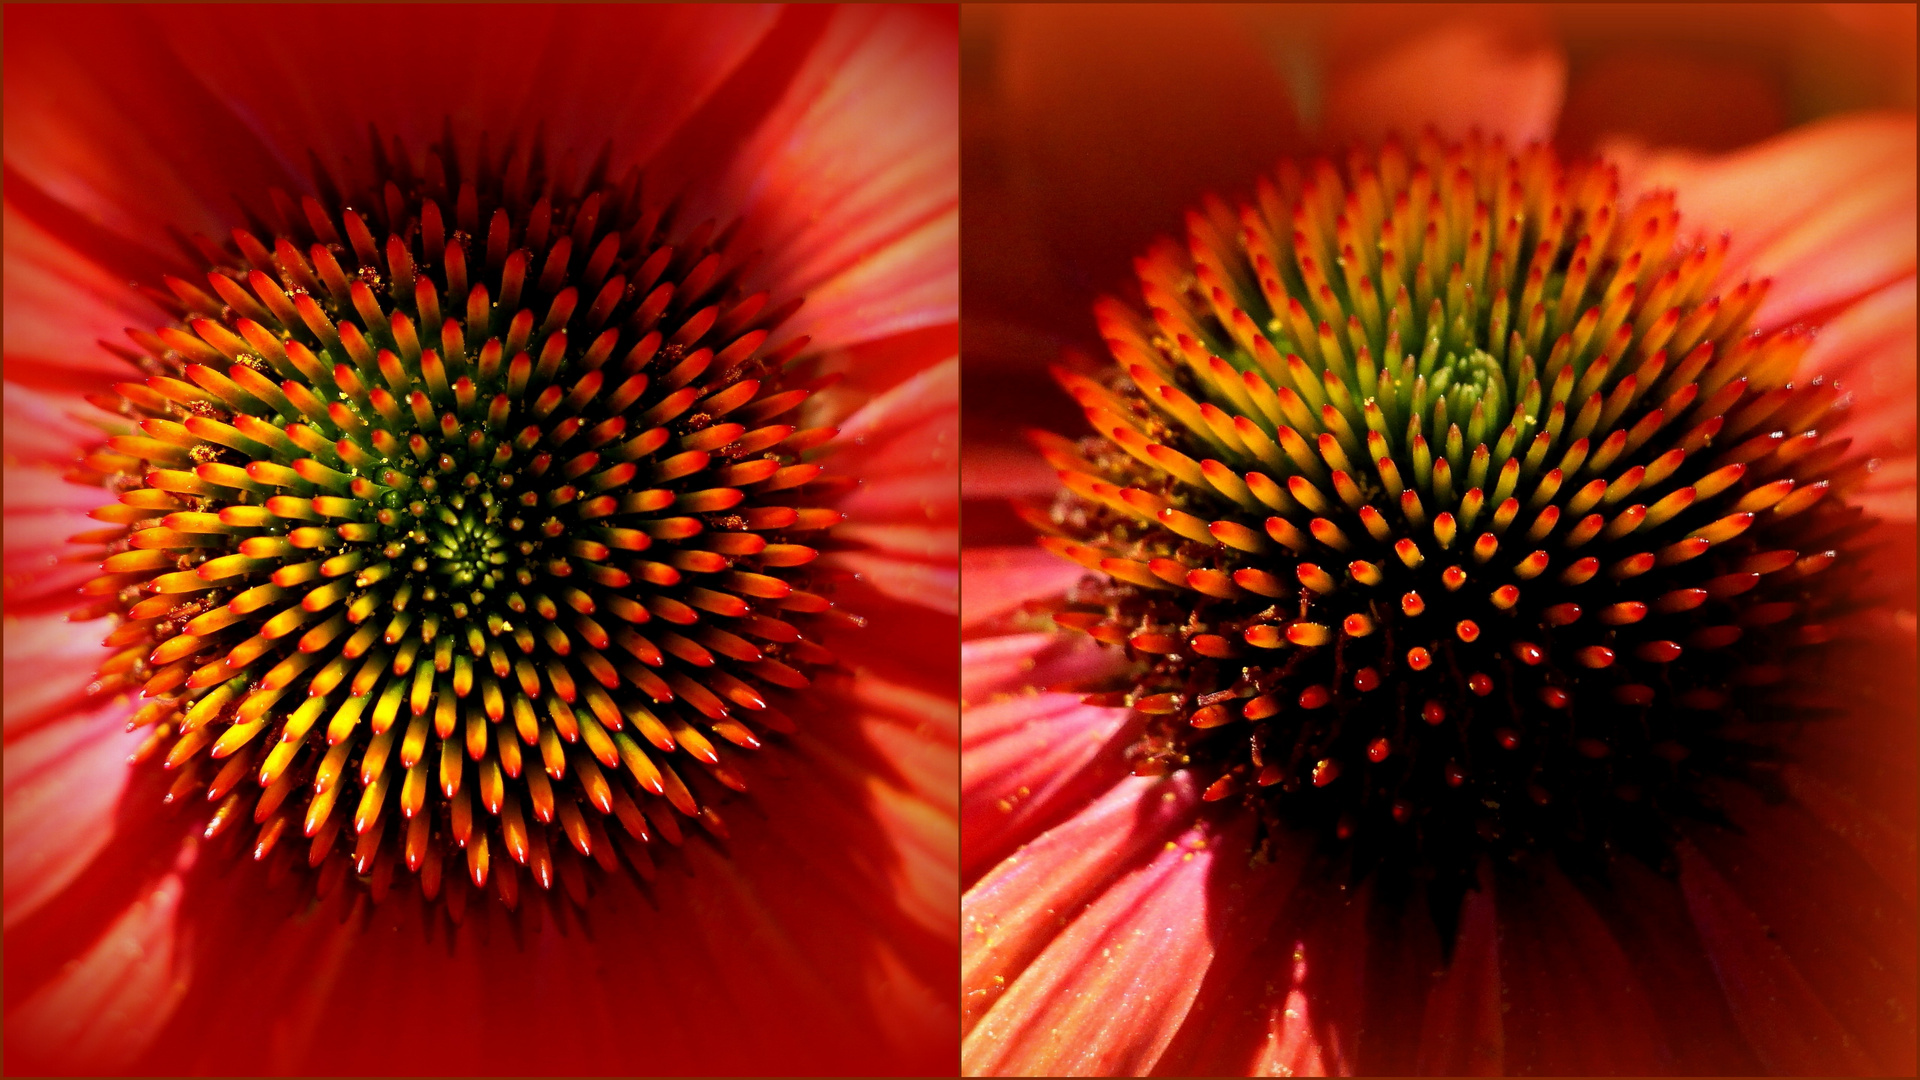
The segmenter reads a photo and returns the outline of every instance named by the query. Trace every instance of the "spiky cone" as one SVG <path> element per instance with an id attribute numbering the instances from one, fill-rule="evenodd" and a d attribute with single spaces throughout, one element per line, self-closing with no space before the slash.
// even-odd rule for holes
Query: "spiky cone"
<path id="1" fill-rule="evenodd" d="M 1133 663 L 1121 685 L 1089 704 L 1126 704 L 1149 718 L 1129 756 L 1137 775 L 1193 769 L 1209 800 L 1240 800 L 1260 818 L 1269 846 L 1281 830 L 1306 825 L 1349 854 L 1358 876 L 1379 868 L 1402 887 L 1422 878 L 1447 937 L 1479 856 L 1541 850 L 1598 869 L 1618 850 L 1667 866 L 1675 816 L 1717 816 L 1698 781 L 1766 757 L 1778 722 L 1807 715 L 1781 706 L 1782 685 L 1848 606 L 1861 571 L 1852 549 L 1872 522 L 1845 502 L 1871 465 L 1825 432 L 1845 405 L 1841 386 L 1794 377 L 1807 332 L 1749 333 L 1767 281 L 1714 290 L 1727 238 L 1683 243 L 1669 193 L 1621 204 L 1613 170 L 1476 138 L 1450 145 L 1429 134 L 1414 145 L 1283 172 L 1237 209 L 1215 199 L 1188 216 L 1185 248 L 1165 242 L 1135 263 L 1147 314 L 1108 301 L 1096 313 L 1118 366 L 1105 378 L 1059 373 L 1098 435 L 1085 440 L 1037 439 L 1067 490 L 1039 525 L 1044 547 L 1094 572 L 1054 621 L 1124 650 Z"/>
<path id="2" fill-rule="evenodd" d="M 921 1071 L 952 1046 L 947 965 L 923 946 L 953 907 L 938 855 L 953 823 L 928 796 L 942 744 L 941 664 L 917 644 L 943 613 L 890 583 L 938 574 L 939 498 L 910 507 L 894 495 L 914 483 L 926 494 L 951 467 L 910 450 L 950 425 L 953 380 L 940 378 L 953 318 L 951 125 L 923 122 L 951 97 L 951 27 L 917 12 L 866 10 L 498 9 L 459 18 L 383 11 L 378 32 L 436 44 L 403 66 L 359 45 L 370 24 L 321 11 L 142 10 L 90 23 L 83 46 L 63 11 L 9 19 L 7 1068 L 11 1071 L 350 1072 L 376 1060 L 397 1072 L 765 1072 L 778 1062 L 821 1071 Z M 215 265 L 253 271 L 228 229 L 246 223 L 267 246 L 282 227 L 269 187 L 311 192 L 324 209 L 351 200 L 367 224 L 387 283 L 383 184 L 367 182 L 367 119 L 402 135 L 409 214 L 421 212 L 430 146 L 451 174 L 439 203 L 450 239 L 476 156 L 511 179 L 544 129 L 562 230 L 595 150 L 612 138 L 608 187 L 645 168 L 644 207 L 680 206 L 634 265 L 664 241 L 690 257 L 588 334 L 590 247 L 566 261 L 581 294 L 567 328 L 569 366 L 667 281 L 681 294 L 706 254 L 696 233 L 710 218 L 720 262 L 707 302 L 662 313 L 649 390 L 619 410 L 605 405 L 625 378 L 538 418 L 543 322 L 559 289 L 537 294 L 543 251 L 532 249 L 521 301 L 464 343 L 475 382 L 487 338 L 500 338 L 501 385 L 470 416 L 437 401 L 429 370 L 381 339 L 440 416 L 503 441 L 591 412 L 533 489 L 581 488 L 580 498 L 524 516 L 540 546 L 604 543 L 602 567 L 634 578 L 617 590 L 588 578 L 589 560 L 564 550 L 526 560 L 507 513 L 450 526 L 433 517 L 384 584 L 389 608 L 334 638 L 334 650 L 371 623 L 384 638 L 397 585 L 420 553 L 446 582 L 434 643 L 419 646 L 394 715 L 377 861 L 357 874 L 361 757 L 341 769 L 332 868 L 310 869 L 302 811 L 261 861 L 251 809 L 204 837 L 221 804 L 196 791 L 167 805 L 166 744 L 133 768 L 125 760 L 155 729 L 123 730 L 139 688 L 93 685 L 109 620 L 63 621 L 77 586 L 100 572 L 101 549 L 65 543 L 113 493 L 59 479 L 109 434 L 148 437 L 126 416 L 106 435 L 85 395 L 151 377 L 93 342 L 168 320 L 124 286 L 169 272 L 218 297 L 201 247 L 225 248 Z M 842 379 L 765 426 L 840 427 L 845 435 L 799 455 L 868 481 L 856 492 L 819 480 L 783 492 L 717 475 L 772 448 L 671 478 L 651 474 L 679 445 L 636 457 L 630 485 L 587 490 L 619 444 L 659 426 L 678 444 L 696 407 L 641 427 L 640 415 L 679 389 L 725 391 L 715 370 L 667 388 L 669 339 L 687 316 L 764 292 L 760 321 L 724 332 L 774 331 L 759 355 L 808 336 L 795 370 L 760 372 L 766 395 Z M 744 599 L 837 656 L 829 665 L 783 655 L 812 685 L 795 693 L 723 654 L 697 668 L 667 645 L 745 622 L 694 606 L 695 587 L 741 597 L 723 578 L 736 571 L 814 585 L 877 629 Z M 489 813 L 464 709 L 452 737 L 475 839 L 487 838 L 486 886 L 451 836 L 436 699 L 428 704 L 421 820 L 443 856 L 437 897 L 405 862 L 403 754 L 423 665 L 433 693 L 478 706 L 490 754 L 519 749 L 521 777 L 500 766 L 502 813 Z M 567 771 L 556 781 L 516 726 L 522 660 L 537 680 L 534 720 L 552 727 L 549 628 L 565 632 L 579 742 L 558 738 Z M 491 198 L 477 191 L 466 288 L 456 293 L 410 234 L 415 268 L 441 295 L 437 323 L 400 304 L 427 349 L 479 283 L 498 301 L 505 267 L 486 264 Z M 635 785 L 628 763 L 591 756 L 587 719 L 677 775 L 696 809 L 724 815 L 725 838 Z M 536 527 L 600 495 L 726 489 L 744 493 L 740 506 L 619 511 L 547 538 Z M 725 533 L 822 551 L 805 567 L 734 553 L 734 568 L 703 572 L 670 565 Z M 728 527 L 721 518 L 776 505 L 846 514 L 848 531 Z M 762 745 L 750 753 L 728 742 L 675 682 L 705 686 Z M 457 598 L 510 663 L 504 678 L 448 629 Z M 650 845 L 593 806 L 586 766 L 632 802 Z M 791 733 L 772 732 L 720 688 L 725 673 L 792 716 Z M 377 347 L 363 400 L 383 428 L 374 387 L 402 409 L 402 436 L 422 423 L 380 368 Z M 531 306 L 526 392 L 511 389 L 511 316 Z M 735 792 L 694 759 L 682 720 L 750 790 Z M 349 324 L 378 339 L 351 301 L 336 315 L 325 281 L 311 294 L 344 339 Z M 565 806 L 616 861 L 611 873 L 572 844 Z M 162 269 L 169 225 L 216 238 Z M 633 705 L 657 717 L 678 748 L 663 754 L 634 723 Z M 619 412 L 633 424 L 622 438 L 590 449 L 588 431 Z M 620 550 L 587 531 L 601 526 L 641 532 L 647 551 Z M 495 436 L 486 412 L 498 393 L 527 417 Z M 508 232 L 516 248 L 543 185 L 536 174 Z M 700 536 L 651 537 L 645 524 L 696 517 Z M 227 63 L 238 55 L 282 71 L 270 88 Z M 675 695 L 665 704 L 625 680 L 644 667 Z M 645 608 L 649 596 L 700 612 L 685 626 Z M 513 858 L 507 795 L 517 802 L 529 859 Z M 622 628 L 660 648 L 655 668 L 621 645 Z M 550 889 L 534 881 L 536 831 L 554 867 Z M 346 197 L 305 179 L 309 148 Z M 384 682 L 362 711 L 352 738 L 368 742 Z M 553 822 L 537 821 L 534 772 L 555 800 Z M 576 479 L 558 469 L 588 448 L 603 459 Z M 599 369 L 611 377 L 644 333 L 632 332 Z M 513 628 L 489 634 L 474 587 Z M 276 724 L 200 775 L 279 738 Z M 345 542 L 287 557 L 281 566 L 343 555 Z M 413 633 L 429 613 L 417 582 L 406 604 Z M 585 665 L 592 650 L 622 679 L 609 689 Z M 604 197 L 598 236 L 630 226 Z M 641 579 L 642 561 L 682 575 L 672 586 Z M 644 625 L 612 613 L 616 595 L 641 605 Z M 618 709 L 620 732 L 593 712 L 594 692 Z M 279 653 L 352 603 L 319 611 Z M 339 263 L 360 262 L 341 213 Z M 499 684 L 502 719 L 487 719 L 486 680 Z M 459 645 L 443 673 L 431 663 L 441 639 Z M 776 328 L 770 311 L 804 296 L 807 303 Z M 635 1039 L 634 1017 L 677 1017 Z M 517 907 L 498 902 L 501 874 L 513 874 Z M 598 649 L 576 627 L 584 617 L 609 636 Z M 453 691 L 461 657 L 473 673 L 466 699 Z M 289 237 L 319 277 L 303 225 Z M 306 808 L 312 788 L 296 786 L 280 809 Z M 568 604 L 567 586 L 596 601 L 590 616 Z M 636 850 L 658 869 L 651 881 L 632 870 Z M 308 696 L 294 683 L 276 722 Z M 327 712 L 306 752 L 326 749 Z M 438 145 L 449 113 L 457 152 Z M 531 591 L 555 602 L 551 628 Z M 284 531 L 349 521 L 286 521 Z M 228 190 L 257 214 L 231 213 Z"/>
<path id="3" fill-rule="evenodd" d="M 149 702 L 128 723 L 154 729 L 140 751 L 176 774 L 168 795 L 219 803 L 205 835 L 251 825 L 255 860 L 296 836 L 328 885 L 352 870 L 384 895 L 401 865 L 438 899 L 445 869 L 515 906 L 521 865 L 536 886 L 586 894 L 574 853 L 609 870 L 654 874 L 653 844 L 696 822 L 724 837 L 725 824 L 681 776 L 696 768 L 737 791 L 746 785 L 724 756 L 793 726 L 768 691 L 808 687 L 807 668 L 834 660 L 803 628 L 831 602 L 804 587 L 817 550 L 803 543 L 841 518 L 808 498 L 822 468 L 799 457 L 835 434 L 788 424 L 809 393 L 781 373 L 806 340 L 762 348 L 795 307 L 736 287 L 739 262 L 710 223 L 680 235 L 642 200 L 637 169 L 616 183 L 598 163 L 579 188 L 556 188 L 539 157 L 482 159 L 474 176 L 459 176 L 450 144 L 428 151 L 419 180 L 398 145 L 369 189 L 327 203 L 275 194 L 280 221 L 208 251 L 207 287 L 168 277 L 177 325 L 130 335 L 147 353 L 120 352 L 147 376 L 92 400 L 131 421 L 72 475 L 119 497 L 91 514 L 107 527 L 76 539 L 105 549 L 76 620 L 116 616 L 101 690 L 136 689 Z M 457 884 L 447 898 L 457 920 L 467 899 Z"/>

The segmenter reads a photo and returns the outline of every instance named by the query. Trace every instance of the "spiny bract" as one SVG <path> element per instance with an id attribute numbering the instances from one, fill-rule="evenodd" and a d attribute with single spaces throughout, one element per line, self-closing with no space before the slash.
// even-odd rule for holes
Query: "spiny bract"
<path id="1" fill-rule="evenodd" d="M 1712 814 L 1697 780 L 1766 753 L 1756 720 L 1787 712 L 1745 707 L 1791 674 L 1794 651 L 1824 641 L 1854 573 L 1841 553 L 1869 522 L 1839 498 L 1872 467 L 1823 434 L 1846 404 L 1835 385 L 1794 375 L 1812 336 L 1802 329 L 1750 333 L 1765 281 L 1715 292 L 1728 239 L 1683 244 L 1671 194 L 1652 193 L 1621 209 L 1616 171 L 1597 162 L 1562 166 L 1548 149 L 1426 137 L 1415 146 L 1284 170 L 1236 211 L 1215 198 L 1187 217 L 1187 246 L 1163 242 L 1135 264 L 1148 316 L 1109 300 L 1096 313 L 1118 367 L 1103 378 L 1060 373 L 1099 437 L 1036 437 L 1068 488 L 1049 513 L 1030 514 L 1047 548 L 1094 571 L 1056 621 L 1123 649 L 1134 662 L 1121 687 L 1089 699 L 1146 713 L 1135 771 L 1199 770 L 1209 801 L 1241 796 L 1268 829 L 1306 824 L 1366 866 L 1464 882 L 1479 854 L 1547 849 L 1593 862 L 1622 847 L 1661 862 L 1675 813 Z"/>
<path id="2" fill-rule="evenodd" d="M 210 289 L 169 277 L 174 326 L 130 334 L 145 354 L 108 345 L 146 375 L 93 400 L 132 420 L 72 476 L 118 496 L 92 515 L 111 526 L 77 539 L 107 550 L 80 617 L 118 616 L 99 689 L 138 689 L 150 700 L 132 721 L 155 729 L 136 758 L 164 751 L 174 800 L 202 792 L 218 805 L 206 834 L 256 822 L 255 859 L 302 832 L 324 890 L 352 869 L 383 896 L 402 861 L 431 899 L 441 894 L 443 858 L 465 859 L 447 894 L 458 919 L 467 877 L 515 905 L 518 865 L 585 902 L 584 856 L 617 870 L 616 841 L 638 873 L 650 877 L 655 838 L 679 843 L 681 815 L 724 835 L 724 824 L 681 775 L 691 767 L 744 791 L 721 746 L 758 747 L 756 727 L 791 731 L 776 690 L 807 687 L 806 667 L 832 661 L 808 628 L 830 603 L 807 588 L 808 538 L 838 521 L 837 511 L 810 504 L 832 486 L 798 456 L 834 433 L 787 424 L 810 391 L 781 376 L 804 337 L 767 350 L 769 335 L 797 307 L 740 288 L 741 264 L 712 222 L 676 233 L 670 209 L 642 202 L 638 172 L 610 183 L 604 153 L 580 186 L 550 173 L 542 152 L 485 151 L 464 176 L 449 133 L 416 170 L 401 145 L 373 138 L 374 181 L 348 198 L 322 173 L 318 199 L 272 194 L 278 223 L 234 230 L 232 248 L 197 239 Z"/>

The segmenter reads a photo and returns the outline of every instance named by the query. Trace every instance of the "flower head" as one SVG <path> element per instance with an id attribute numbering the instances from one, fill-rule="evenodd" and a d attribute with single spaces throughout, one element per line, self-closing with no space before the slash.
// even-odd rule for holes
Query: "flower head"
<path id="1" fill-rule="evenodd" d="M 761 687 L 806 688 L 808 677 L 780 658 L 830 664 L 833 657 L 780 615 L 826 612 L 830 601 L 791 580 L 819 552 L 788 540 L 838 523 L 837 511 L 791 503 L 822 467 L 794 459 L 836 432 L 769 422 L 801 407 L 806 390 L 782 391 L 781 367 L 807 340 L 759 354 L 796 302 L 767 312 L 767 293 L 741 296 L 720 250 L 698 233 L 677 243 L 640 206 L 637 169 L 621 193 L 596 171 L 579 191 L 558 190 L 529 163 L 526 178 L 483 158 L 474 176 L 446 175 L 454 146 L 428 155 L 421 183 L 400 154 L 362 191 L 330 209 L 311 196 L 272 241 L 236 228 L 234 250 L 209 250 L 212 293 L 168 276 L 186 326 L 131 334 L 148 355 L 121 354 L 148 375 L 98 399 L 134 423 L 80 463 L 117 501 L 93 511 L 105 557 L 79 616 L 117 616 L 96 693 L 136 686 L 149 701 L 128 723 L 157 729 L 135 757 L 164 754 L 173 799 L 201 794 L 221 805 L 204 833 L 209 840 L 249 812 L 259 827 L 252 857 L 263 860 L 292 824 L 312 839 L 308 864 L 345 874 L 335 841 L 351 836 L 353 868 L 386 892 L 398 857 L 436 899 L 443 859 L 460 848 L 475 887 L 487 886 L 493 849 L 586 902 L 578 867 L 549 853 L 551 838 L 615 871 L 614 844 L 585 807 L 616 818 L 641 846 L 679 827 L 662 809 L 651 816 L 600 769 L 625 770 L 642 791 L 725 835 L 724 823 L 658 755 L 687 751 L 729 789 L 747 788 L 695 722 L 741 749 L 761 745 L 735 712 L 793 731 Z M 510 908 L 519 895 L 514 869 L 503 861 L 491 881 Z M 654 871 L 644 845 L 629 852 L 642 876 Z M 373 229 L 351 203 L 382 205 Z"/>
<path id="2" fill-rule="evenodd" d="M 1617 178 L 1600 166 L 1563 169 L 1544 148 L 1517 155 L 1477 139 L 1449 146 L 1430 136 L 1410 155 L 1391 142 L 1376 160 L 1285 171 L 1236 214 L 1218 201 L 1189 216 L 1186 249 L 1163 244 L 1137 262 L 1148 318 L 1113 303 L 1100 308 L 1101 328 L 1125 377 L 1061 376 L 1103 439 L 1042 441 L 1068 492 L 1038 524 L 1042 546 L 1108 578 L 1074 593 L 1055 622 L 1124 648 L 1135 663 L 1123 686 L 1087 702 L 1129 706 L 1151 718 L 1130 756 L 1136 775 L 1195 769 L 1210 801 L 1240 797 L 1271 832 L 1305 824 L 1350 845 L 1356 869 L 1420 875 L 1451 926 L 1449 888 L 1465 888 L 1479 854 L 1541 849 L 1593 865 L 1619 849 L 1666 863 L 1669 815 L 1702 811 L 1693 780 L 1739 766 L 1756 750 L 1738 717 L 1793 670 L 1796 650 L 1828 641 L 1827 619 L 1851 598 L 1849 585 L 1820 578 L 1872 523 L 1838 504 L 1870 471 L 1827 435 L 1841 388 L 1794 378 L 1808 333 L 1749 334 L 1766 282 L 1714 288 L 1727 238 L 1686 249 L 1670 195 L 1617 206 Z"/>
<path id="3" fill-rule="evenodd" d="M 952 874 L 941 867 L 939 638 L 953 467 L 938 440 L 954 410 L 952 26 L 908 11 L 486 11 L 452 28 L 423 12 L 210 13 L 153 9 L 108 22 L 96 56 L 65 50 L 63 12 L 11 26 L 8 109 L 8 1067 L 460 1071 L 703 1071 L 923 1069 L 943 1056 L 941 937 Z M 360 18 L 435 38 L 445 61 L 395 65 L 334 55 Z M 212 59 L 228 47 L 287 73 L 272 95 Z M 104 148 L 129 138 L 155 141 L 131 169 L 113 168 Z M 189 261 L 159 253 L 172 229 Z"/>

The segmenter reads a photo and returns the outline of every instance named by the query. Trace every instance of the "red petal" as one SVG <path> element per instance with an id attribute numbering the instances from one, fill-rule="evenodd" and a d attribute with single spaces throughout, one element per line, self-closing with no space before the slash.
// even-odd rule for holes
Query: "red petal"
<path id="1" fill-rule="evenodd" d="M 1204 1075 L 1344 1075 L 1360 1071 L 1357 1055 L 1368 1005 L 1383 997 L 1417 1005 L 1418 976 L 1405 982 L 1376 985 L 1375 947 L 1386 943 L 1368 940 L 1371 889 L 1340 890 L 1306 866 L 1310 850 L 1304 843 L 1283 848 L 1271 864 L 1248 865 L 1251 828 L 1243 827 L 1223 835 L 1209 884 L 1207 930 L 1219 947 L 1180 1032 L 1155 1067 L 1162 1073 Z"/>
<path id="2" fill-rule="evenodd" d="M 1773 1036 L 1838 1053 L 1844 1047 L 1890 1073 L 1905 1074 L 1915 1066 L 1915 931 L 1913 910 L 1856 855 L 1798 806 L 1770 806 L 1749 790 L 1729 785 L 1723 795 L 1727 812 L 1746 835 L 1704 828 L 1693 831 L 1694 845 L 1683 859 L 1683 881 L 1709 950 L 1727 983 L 1734 962 L 1778 966 L 1769 977 L 1781 994 L 1808 994 L 1819 1008 L 1800 1014 L 1798 1026 Z M 1765 1011 L 1730 985 L 1726 990 L 1737 1008 L 1756 1018 Z M 1750 926 L 1765 926 L 1765 947 L 1744 938 Z"/>
<path id="3" fill-rule="evenodd" d="M 1557 868 L 1548 865 L 1533 873 L 1501 873 L 1497 885 L 1503 1001 L 1511 1008 L 1504 1017 L 1504 1069 L 1526 1075 L 1640 1075 L 1673 1073 L 1675 1064 L 1653 1003 L 1613 931 Z"/>
<path id="4" fill-rule="evenodd" d="M 1501 1075 L 1504 1071 L 1504 1022 L 1500 970 L 1501 964 L 1493 897 L 1485 888 L 1467 892 L 1451 962 L 1429 995 L 1426 1014 L 1421 1029 L 1417 1072 L 1422 1075 Z"/>
<path id="5" fill-rule="evenodd" d="M 1795 1074 L 1876 1073 L 1875 1063 L 1862 1052 L 1770 934 L 1767 926 L 1744 904 L 1717 872 L 1689 847 L 1681 847 L 1681 883 L 1686 902 L 1736 1020 L 1766 1072 Z"/>

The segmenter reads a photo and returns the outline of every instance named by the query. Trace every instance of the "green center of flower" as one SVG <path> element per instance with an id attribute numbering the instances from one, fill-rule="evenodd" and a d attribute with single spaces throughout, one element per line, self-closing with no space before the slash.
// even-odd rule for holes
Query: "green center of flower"
<path id="1" fill-rule="evenodd" d="M 144 376 L 95 401 L 131 420 L 75 474 L 119 496 L 93 515 L 111 527 L 79 539 L 107 549 L 85 616 L 118 616 L 100 686 L 140 690 L 150 701 L 132 721 L 155 729 L 138 758 L 164 750 L 175 800 L 202 793 L 216 805 L 208 837 L 252 821 L 254 858 L 287 856 L 287 836 L 301 834 L 324 889 L 355 872 L 383 896 L 401 865 L 436 899 L 446 857 L 466 862 L 445 894 L 459 917 L 468 879 L 517 903 L 516 865 L 584 902 L 591 873 L 652 870 L 656 841 L 681 842 L 683 818 L 725 835 L 713 802 L 721 788 L 746 789 L 723 747 L 757 748 L 764 730 L 792 730 L 778 702 L 832 656 L 810 638 L 827 599 L 807 589 L 808 540 L 840 516 L 807 500 L 820 467 L 798 457 L 834 433 L 785 423 L 809 393 L 781 371 L 805 339 L 767 351 L 768 336 L 798 304 L 767 308 L 767 293 L 747 294 L 713 224 L 683 231 L 640 201 L 637 173 L 615 184 L 599 168 L 579 189 L 549 180 L 539 160 L 506 154 L 463 177 L 442 145 L 417 176 L 400 152 L 353 198 L 273 198 L 281 221 L 234 232 L 230 248 L 200 241 L 212 292 L 169 278 L 177 325 L 131 335 L 145 353 L 122 353 Z"/>
<path id="2" fill-rule="evenodd" d="M 1216 200 L 1189 216 L 1185 248 L 1164 242 L 1136 263 L 1147 314 L 1107 301 L 1096 312 L 1118 366 L 1099 378 L 1061 374 L 1099 436 L 1039 441 L 1069 489 L 1038 524 L 1046 547 L 1093 570 L 1057 621 L 1124 649 L 1134 662 L 1120 687 L 1088 699 L 1146 713 L 1145 732 L 1130 753 L 1138 773 L 1196 770 L 1210 800 L 1237 800 L 1260 818 L 1269 839 L 1285 828 L 1314 830 L 1355 871 L 1463 885 L 1479 858 L 1540 850 L 1595 865 L 1620 849 L 1663 860 L 1678 815 L 1713 816 L 1702 780 L 1767 755 L 1768 688 L 1791 676 L 1796 651 L 1822 642 L 1849 589 L 1845 546 L 1869 524 L 1839 499 L 1867 470 L 1824 434 L 1842 400 L 1833 385 L 1793 378 L 1810 334 L 1748 332 L 1766 282 L 1715 292 L 1727 240 L 1683 246 L 1670 195 L 1618 206 L 1615 173 L 1597 163 L 1564 167 L 1546 151 L 1427 139 L 1416 148 L 1284 172 L 1237 211 Z"/>
<path id="3" fill-rule="evenodd" d="M 485 515 L 477 518 L 458 496 L 438 514 L 440 527 L 434 531 L 429 554 L 448 583 L 448 592 L 456 597 L 464 592 L 474 605 L 484 603 L 487 593 L 502 580 L 503 569 L 511 558 L 507 538 L 501 533 L 497 502 L 487 492 L 473 509 Z M 522 557 L 533 557 L 539 546 L 531 540 L 522 540 L 515 546 Z M 514 518 L 506 526 L 515 533 L 524 530 L 524 519 Z M 424 569 L 428 557 L 416 557 L 414 569 Z"/>

